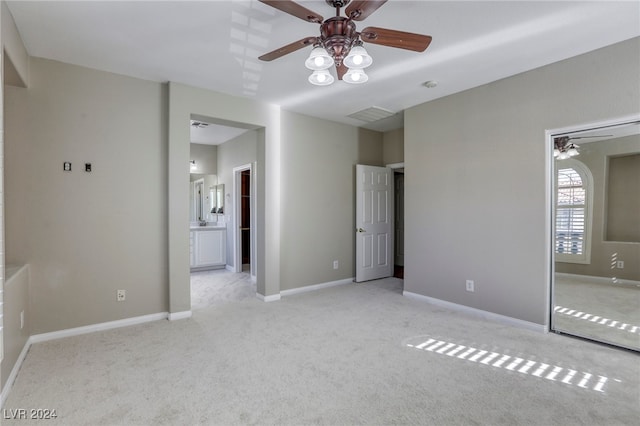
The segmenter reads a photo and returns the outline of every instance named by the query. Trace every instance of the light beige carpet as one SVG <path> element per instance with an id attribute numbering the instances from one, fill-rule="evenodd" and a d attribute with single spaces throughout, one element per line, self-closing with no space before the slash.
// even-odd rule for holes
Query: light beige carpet
<path id="1" fill-rule="evenodd" d="M 264 303 L 254 298 L 195 310 L 193 318 L 171 322 L 162 321 L 32 345 L 4 409 L 55 408 L 58 418 L 48 421 L 3 420 L 3 425 L 135 425 L 326 424 L 330 425 L 381 424 L 449 425 L 636 425 L 640 414 L 640 361 L 636 354 L 563 336 L 520 329 L 468 316 L 401 296 L 402 280 L 391 279 L 361 284 L 350 284 L 283 298 L 280 302 Z"/>
<path id="2" fill-rule="evenodd" d="M 583 337 L 640 350 L 640 287 L 612 283 L 594 283 L 577 275 L 573 276 L 556 275 L 554 290 L 555 299 L 554 328 L 560 331 Z"/>

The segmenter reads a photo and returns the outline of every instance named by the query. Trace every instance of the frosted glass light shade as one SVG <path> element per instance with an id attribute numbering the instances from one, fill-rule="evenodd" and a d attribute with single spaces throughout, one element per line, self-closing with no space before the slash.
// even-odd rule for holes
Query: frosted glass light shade
<path id="1" fill-rule="evenodd" d="M 305 62 L 305 66 L 309 69 L 314 70 L 324 70 L 330 68 L 334 63 L 333 59 L 327 52 L 323 47 L 319 46 L 313 49 Z"/>
<path id="2" fill-rule="evenodd" d="M 365 48 L 359 45 L 355 45 L 351 50 L 343 62 L 346 67 L 351 68 L 355 68 L 364 69 L 372 64 L 372 58 L 367 52 Z"/>
<path id="3" fill-rule="evenodd" d="M 335 78 L 330 74 L 328 70 L 324 69 L 325 70 L 316 70 L 310 75 L 308 79 L 310 83 L 320 86 L 324 86 L 332 84 Z"/>
<path id="4" fill-rule="evenodd" d="M 571 144 L 569 147 L 568 151 L 567 149 L 567 154 L 571 157 L 579 155 L 579 153 L 575 146 L 576 145 Z"/>
<path id="5" fill-rule="evenodd" d="M 350 68 L 347 72 L 343 77 L 343 81 L 352 84 L 360 84 L 364 83 L 368 81 L 368 77 L 366 73 L 362 69 L 356 68 Z"/>

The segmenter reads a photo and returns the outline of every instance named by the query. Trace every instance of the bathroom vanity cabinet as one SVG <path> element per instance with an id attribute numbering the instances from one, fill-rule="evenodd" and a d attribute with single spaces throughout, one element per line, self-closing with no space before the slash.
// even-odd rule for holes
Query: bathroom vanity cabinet
<path id="1" fill-rule="evenodd" d="M 226 227 L 205 226 L 203 227 L 192 227 L 190 231 L 190 262 L 191 270 L 200 270 L 222 268 L 226 267 Z"/>

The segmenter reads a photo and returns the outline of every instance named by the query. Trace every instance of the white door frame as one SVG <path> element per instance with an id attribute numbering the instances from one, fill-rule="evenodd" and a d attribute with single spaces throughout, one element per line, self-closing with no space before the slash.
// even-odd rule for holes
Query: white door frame
<path id="1" fill-rule="evenodd" d="M 250 185 L 250 261 L 251 270 L 250 273 L 252 280 L 256 280 L 256 219 L 255 210 L 256 183 L 255 168 L 252 163 L 250 163 L 233 168 L 233 203 L 234 219 L 232 223 L 233 229 L 233 257 L 234 261 L 233 270 L 238 273 L 242 272 L 241 233 L 240 225 L 241 221 L 241 173 L 248 170 L 251 176 Z"/>
<path id="2" fill-rule="evenodd" d="M 392 169 L 388 167 L 373 166 L 356 164 L 356 226 L 355 281 L 360 282 L 393 276 L 394 219 L 393 200 L 394 196 L 393 173 Z M 386 197 L 382 200 L 386 210 L 380 215 L 380 200 L 378 192 L 382 187 Z M 380 263 L 381 246 L 379 235 L 386 235 L 383 248 L 385 261 Z M 385 176 L 384 183 L 379 180 L 381 175 Z M 367 180 L 362 179 L 367 175 Z"/>

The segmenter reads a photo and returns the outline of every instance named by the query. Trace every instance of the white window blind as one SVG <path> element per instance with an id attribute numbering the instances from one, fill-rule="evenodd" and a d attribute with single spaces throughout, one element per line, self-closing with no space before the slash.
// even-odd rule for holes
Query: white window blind
<path id="1" fill-rule="evenodd" d="M 558 170 L 557 180 L 558 184 L 557 191 L 556 224 L 555 252 L 559 254 L 578 255 L 584 255 L 585 246 L 585 226 L 586 190 L 582 178 L 574 168 L 562 168 Z"/>

